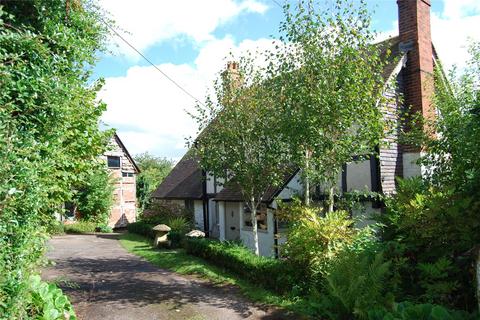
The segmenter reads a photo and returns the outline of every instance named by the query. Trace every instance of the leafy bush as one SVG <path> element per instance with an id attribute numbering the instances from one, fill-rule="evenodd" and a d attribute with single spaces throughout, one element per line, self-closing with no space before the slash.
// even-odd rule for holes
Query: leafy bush
<path id="1" fill-rule="evenodd" d="M 86 178 L 78 188 L 79 189 L 73 200 L 76 205 L 76 209 L 80 215 L 82 220 L 90 221 L 104 224 L 108 222 L 111 208 L 113 204 L 113 195 L 114 187 L 113 180 L 106 168 L 102 165 L 89 172 Z"/>
<path id="2" fill-rule="evenodd" d="M 203 258 L 218 266 L 225 268 L 235 273 L 244 279 L 280 293 L 286 293 L 290 291 L 301 276 L 281 260 L 257 256 L 247 248 L 234 242 L 222 242 L 206 239 L 187 238 L 185 241 L 185 246 L 187 253 Z"/>
<path id="3" fill-rule="evenodd" d="M 95 222 L 83 221 L 79 220 L 72 224 L 66 224 L 64 227 L 65 233 L 79 234 L 86 233 L 92 233 L 96 231 L 97 225 Z"/>
<path id="4" fill-rule="evenodd" d="M 346 246 L 353 242 L 356 232 L 353 226 L 354 221 L 350 219 L 348 213 L 344 211 L 329 212 L 323 217 L 321 208 L 313 207 L 305 207 L 298 203 L 292 205 L 284 206 L 278 213 L 281 220 L 289 221 L 289 227 L 286 235 L 287 239 L 286 243 L 282 246 L 282 256 L 285 256 L 288 262 L 296 269 L 302 270 L 303 275 L 301 285 L 305 290 L 317 286 L 322 280 L 326 273 L 326 269 L 331 261 Z"/>
<path id="5" fill-rule="evenodd" d="M 394 301 L 394 296 L 389 290 L 390 262 L 385 260 L 382 253 L 373 254 L 364 252 L 359 253 L 347 250 L 339 254 L 329 267 L 329 272 L 326 277 L 324 294 L 329 301 L 328 308 L 332 310 L 332 319 L 345 318 L 349 318 L 352 314 L 361 318 L 365 318 L 370 310 L 375 307 L 383 306 L 390 309 Z M 323 314 L 326 310 L 318 310 Z M 325 303 L 322 307 L 328 307 Z"/>
<path id="6" fill-rule="evenodd" d="M 186 218 L 182 217 L 173 217 L 175 218 L 171 218 L 167 221 L 167 225 L 172 229 L 170 230 L 175 231 L 183 234 L 189 231 L 190 225 L 189 221 Z"/>
<path id="7" fill-rule="evenodd" d="M 430 303 L 443 304 L 452 308 L 458 308 L 469 310 L 475 308 L 474 274 L 465 270 L 470 270 L 475 258 L 467 253 L 480 242 L 480 225 L 475 208 L 480 209 L 480 202 L 475 203 L 468 198 L 460 198 L 446 189 L 441 190 L 437 187 L 418 178 L 414 179 L 399 180 L 397 195 L 387 200 L 386 214 L 377 217 L 383 226 L 381 235 L 385 245 L 387 257 L 393 261 L 393 267 L 398 270 L 400 276 L 399 297 L 409 297 L 419 303 Z"/>
<path id="8" fill-rule="evenodd" d="M 143 221 L 136 221 L 138 222 L 131 223 L 127 225 L 127 230 L 131 233 L 135 233 L 141 235 L 142 235 L 148 238 L 153 239 L 155 238 L 155 232 L 151 229 L 155 226 L 154 225 L 147 223 Z"/>
<path id="9" fill-rule="evenodd" d="M 47 230 L 48 234 L 53 235 L 60 235 L 65 233 L 64 224 L 60 222 L 56 221 L 55 221 L 48 226 Z"/>
<path id="10" fill-rule="evenodd" d="M 113 231 L 113 229 L 109 226 L 105 224 L 100 224 L 102 225 L 98 225 L 95 230 L 96 232 L 107 233 L 112 233 Z"/>
<path id="11" fill-rule="evenodd" d="M 59 319 L 66 319 L 75 320 L 76 318 L 73 308 L 67 296 L 63 294 L 62 290 L 58 288 L 54 283 L 50 284 L 42 281 L 39 275 L 30 276 L 29 287 L 31 298 L 31 302 L 28 308 L 28 313 L 31 318 L 38 319 L 52 320 Z"/>
<path id="12" fill-rule="evenodd" d="M 153 225 L 162 224 L 167 224 L 170 219 L 181 217 L 185 218 L 187 221 L 192 222 L 193 220 L 193 213 L 187 210 L 185 207 L 173 202 L 167 201 L 156 200 L 148 206 L 148 208 L 144 210 L 140 218 L 140 220 Z"/>
<path id="13" fill-rule="evenodd" d="M 170 248 L 177 248 L 181 246 L 181 244 L 185 237 L 183 233 L 172 229 L 167 235 L 167 238 L 170 242 Z"/>
<path id="14" fill-rule="evenodd" d="M 405 320 L 470 320 L 478 319 L 478 315 L 471 314 L 461 311 L 457 311 L 449 310 L 442 306 L 429 304 L 414 304 L 410 302 L 403 302 L 395 305 L 392 311 L 388 311 L 384 309 L 373 309 L 368 314 L 368 320 L 382 320 L 386 319 Z"/>

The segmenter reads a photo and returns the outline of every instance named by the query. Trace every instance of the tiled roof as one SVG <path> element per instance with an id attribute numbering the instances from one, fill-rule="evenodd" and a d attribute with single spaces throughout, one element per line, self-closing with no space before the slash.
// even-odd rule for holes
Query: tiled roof
<path id="1" fill-rule="evenodd" d="M 299 170 L 293 170 L 289 169 L 287 173 L 285 173 L 284 178 L 282 184 L 278 187 L 268 187 L 263 196 L 263 202 L 268 203 L 272 202 L 274 199 L 285 187 L 296 174 Z M 227 186 L 215 196 L 214 201 L 243 201 L 244 199 L 240 190 L 236 184 Z"/>
<path id="2" fill-rule="evenodd" d="M 177 164 L 174 168 L 158 187 L 152 195 L 153 198 L 166 199 L 202 199 L 202 171 L 196 158 L 192 157 L 190 152 L 187 153 Z"/>

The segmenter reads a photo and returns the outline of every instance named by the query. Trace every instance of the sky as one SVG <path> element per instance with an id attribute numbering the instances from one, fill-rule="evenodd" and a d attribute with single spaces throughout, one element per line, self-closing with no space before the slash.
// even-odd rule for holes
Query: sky
<path id="1" fill-rule="evenodd" d="M 283 18 L 281 6 L 283 0 L 136 0 L 99 0 L 100 6 L 109 13 L 121 35 L 160 69 L 198 100 L 203 101 L 211 88 L 214 78 L 225 68 L 226 58 L 232 53 L 234 57 L 247 51 L 273 48 L 272 37 L 278 35 L 278 27 Z M 115 129 L 129 151 L 133 155 L 146 152 L 178 161 L 186 151 L 186 139 L 196 136 L 197 126 L 189 114 L 195 111 L 195 100 L 176 86 L 116 36 L 111 36 L 109 53 L 99 54 L 98 64 L 94 67 L 93 79 L 104 78 L 106 82 L 98 97 L 108 105 L 102 120 L 106 126 Z M 480 0 L 432 0 L 431 13 L 432 39 L 446 69 L 456 65 L 461 69 L 468 57 L 467 48 L 468 39 L 480 40 Z M 372 13 L 372 27 L 378 34 L 378 40 L 398 34 L 397 4 L 395 0 L 367 0 Z"/>

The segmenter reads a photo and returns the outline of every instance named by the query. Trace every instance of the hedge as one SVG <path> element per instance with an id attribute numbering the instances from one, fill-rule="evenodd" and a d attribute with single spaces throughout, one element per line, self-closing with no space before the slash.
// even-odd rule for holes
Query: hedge
<path id="1" fill-rule="evenodd" d="M 203 258 L 218 266 L 222 267 L 238 275 L 243 279 L 279 293 L 284 293 L 290 291 L 297 281 L 298 276 L 294 270 L 281 260 L 257 256 L 244 246 L 231 242 L 220 242 L 215 240 L 205 239 L 193 239 L 189 238 L 184 241 L 187 253 Z"/>
<path id="2" fill-rule="evenodd" d="M 127 225 L 127 231 L 131 233 L 135 233 L 144 236 L 148 238 L 153 239 L 155 238 L 155 234 L 153 230 L 151 229 L 155 226 L 154 225 L 147 223 L 143 221 L 139 221 L 137 222 L 131 223 Z"/>

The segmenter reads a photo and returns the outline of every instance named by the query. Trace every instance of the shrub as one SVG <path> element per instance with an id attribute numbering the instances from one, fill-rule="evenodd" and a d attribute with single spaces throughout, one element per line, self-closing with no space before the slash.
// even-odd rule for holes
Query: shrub
<path id="1" fill-rule="evenodd" d="M 382 309 L 373 309 L 368 314 L 368 320 L 375 320 L 394 319 L 403 320 L 413 320 L 411 319 L 420 320 L 471 320 L 478 319 L 478 315 L 471 314 L 461 311 L 457 311 L 449 310 L 442 306 L 430 304 L 414 304 L 410 302 L 402 302 L 394 306 L 393 310 L 389 311 Z"/>
<path id="2" fill-rule="evenodd" d="M 65 231 L 64 224 L 60 222 L 56 221 L 49 225 L 47 229 L 47 233 L 51 235 L 60 235 L 65 233 Z"/>
<path id="3" fill-rule="evenodd" d="M 97 232 L 106 233 L 112 233 L 113 231 L 113 229 L 109 226 L 105 224 L 102 224 L 97 226 L 95 231 Z"/>
<path id="4" fill-rule="evenodd" d="M 81 221 L 76 221 L 76 222 L 72 224 L 68 224 L 64 226 L 65 233 L 77 234 L 88 233 L 92 233 L 96 231 L 97 226 L 95 222 Z"/>
<path id="5" fill-rule="evenodd" d="M 288 262 L 296 269 L 302 270 L 303 275 L 301 285 L 306 291 L 320 283 L 325 275 L 327 266 L 334 257 L 347 245 L 352 243 L 357 230 L 353 228 L 354 221 L 350 219 L 348 213 L 344 211 L 329 212 L 322 216 L 322 209 L 315 207 L 305 207 L 298 203 L 292 205 L 286 206 L 281 209 L 279 213 L 280 218 L 289 222 L 289 228 L 286 235 L 287 239 L 286 243 L 282 247 L 282 254 L 286 257 Z"/>
<path id="6" fill-rule="evenodd" d="M 111 177 L 109 172 L 103 166 L 96 168 L 91 172 L 89 172 L 82 185 L 77 188 L 79 189 L 73 201 L 76 203 L 77 209 L 83 220 L 101 223 L 107 223 L 110 214 L 110 210 L 113 204 L 113 193 L 114 189 L 113 180 Z"/>
<path id="7" fill-rule="evenodd" d="M 67 296 L 63 294 L 62 290 L 58 288 L 54 283 L 50 284 L 42 281 L 39 275 L 30 276 L 29 287 L 31 301 L 28 307 L 28 314 L 33 319 L 66 319 L 75 320 L 76 318 L 73 308 Z"/>
<path id="8" fill-rule="evenodd" d="M 148 208 L 144 210 L 140 219 L 145 222 L 155 225 L 160 224 L 167 224 L 168 220 L 174 218 L 181 217 L 185 218 L 189 222 L 193 221 L 193 216 L 192 212 L 188 211 L 185 207 L 175 203 L 168 201 L 160 201 L 158 200 L 150 204 Z"/>
<path id="9" fill-rule="evenodd" d="M 181 246 L 182 241 L 185 237 L 183 233 L 172 229 L 169 233 L 168 232 L 167 238 L 170 242 L 170 248 L 177 248 Z"/>
<path id="10" fill-rule="evenodd" d="M 187 253 L 203 258 L 218 266 L 225 268 L 235 273 L 242 278 L 251 282 L 280 293 L 285 293 L 290 291 L 298 280 L 297 273 L 281 260 L 257 256 L 247 248 L 234 242 L 223 242 L 207 239 L 200 239 L 188 238 L 184 241 Z"/>
<path id="11" fill-rule="evenodd" d="M 182 235 L 188 231 L 190 227 L 190 224 L 188 220 L 184 217 L 175 217 L 168 219 L 168 220 L 166 224 L 170 227 L 172 231 L 178 232 L 182 234 Z"/>
<path id="12" fill-rule="evenodd" d="M 144 236 L 148 238 L 153 239 L 155 238 L 155 234 L 153 230 L 151 229 L 155 226 L 154 225 L 147 223 L 143 221 L 136 221 L 138 222 L 131 223 L 127 225 L 127 230 L 131 233 L 135 233 Z"/>
<path id="13" fill-rule="evenodd" d="M 473 202 L 468 198 L 460 198 L 445 188 L 441 190 L 436 186 L 417 178 L 415 179 L 399 180 L 397 195 L 387 200 L 387 207 L 386 214 L 379 216 L 378 220 L 382 223 L 382 239 L 389 248 L 386 252 L 389 259 L 400 262 L 400 266 L 395 264 L 401 278 L 399 297 L 408 297 L 419 303 L 428 303 L 443 304 L 453 308 L 471 310 L 476 307 L 475 298 L 475 279 L 473 271 L 468 272 L 474 262 L 474 256 L 467 254 L 480 243 L 478 217 L 477 213 L 480 206 L 480 202 Z"/>

